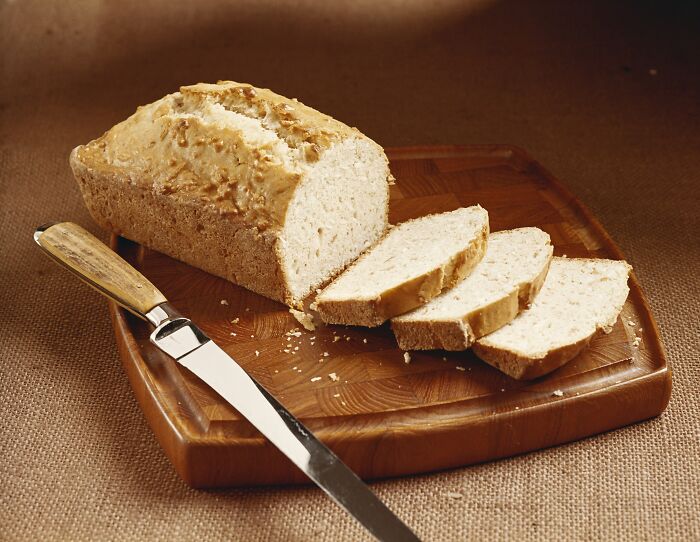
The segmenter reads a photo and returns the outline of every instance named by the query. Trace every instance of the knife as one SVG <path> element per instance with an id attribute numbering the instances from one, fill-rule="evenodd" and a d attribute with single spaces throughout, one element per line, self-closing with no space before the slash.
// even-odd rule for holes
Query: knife
<path id="1" fill-rule="evenodd" d="M 42 225 L 34 232 L 34 239 L 45 252 L 88 284 L 135 315 L 151 323 L 156 328 L 149 337 L 152 343 L 200 378 L 229 403 L 314 482 L 380 541 L 418 541 L 417 536 L 328 448 L 323 444 L 297 419 L 225 352 L 202 332 L 197 326 L 170 306 L 162 293 L 139 272 L 90 233 L 74 223 L 63 222 Z"/>

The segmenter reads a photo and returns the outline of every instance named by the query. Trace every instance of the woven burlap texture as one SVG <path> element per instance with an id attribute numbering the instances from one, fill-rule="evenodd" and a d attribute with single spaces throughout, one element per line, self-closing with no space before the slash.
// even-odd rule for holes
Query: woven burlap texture
<path id="1" fill-rule="evenodd" d="M 372 484 L 377 493 L 426 540 L 700 540 L 700 417 L 698 327 L 700 112 L 697 28 L 688 26 L 698 13 L 649 3 L 442 1 L 425 6 L 420 2 L 217 2 L 62 2 L 0 1 L 0 208 L 0 351 L 0 539 L 9 540 L 364 540 L 368 535 L 315 488 L 275 488 L 216 491 L 191 491 L 180 481 L 159 448 L 136 403 L 118 359 L 105 301 L 41 255 L 31 239 L 35 226 L 50 220 L 73 220 L 99 233 L 84 209 L 66 160 L 72 147 L 95 137 L 136 109 L 185 83 L 225 78 L 247 81 L 293 96 L 358 127 L 384 145 L 497 142 L 519 144 L 549 168 L 589 205 L 633 264 L 661 330 L 675 378 L 670 408 L 657 419 L 557 448 L 472 467 Z"/>

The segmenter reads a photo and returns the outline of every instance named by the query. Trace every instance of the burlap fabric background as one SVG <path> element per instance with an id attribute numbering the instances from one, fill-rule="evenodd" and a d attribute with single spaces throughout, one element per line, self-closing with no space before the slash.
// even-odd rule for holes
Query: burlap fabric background
<path id="1" fill-rule="evenodd" d="M 73 220 L 96 231 L 83 206 L 66 161 L 71 148 L 96 136 L 134 110 L 185 83 L 230 78 L 273 88 L 360 128 L 383 145 L 506 142 L 521 145 L 566 182 L 596 213 L 635 267 L 661 329 L 675 377 L 669 410 L 658 419 L 572 444 L 490 464 L 373 484 L 380 496 L 426 540 L 700 540 L 700 416 L 698 336 L 700 97 L 698 10 L 679 3 L 486 1 L 292 2 L 137 2 L 0 1 L 0 116 L 1 234 L 0 293 L 0 538 L 11 540 L 366 540 L 363 531 L 314 488 L 279 488 L 203 492 L 188 489 L 176 476 L 142 417 L 117 358 L 105 301 L 43 257 L 30 239 L 34 226 L 53 219 Z"/>

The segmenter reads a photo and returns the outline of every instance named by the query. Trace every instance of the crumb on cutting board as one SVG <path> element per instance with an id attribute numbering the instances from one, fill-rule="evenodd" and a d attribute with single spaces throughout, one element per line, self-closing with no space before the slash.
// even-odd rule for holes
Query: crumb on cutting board
<path id="1" fill-rule="evenodd" d="M 411 360 L 411 356 L 409 352 L 404 352 L 403 356 L 404 360 L 404 363 L 409 364 L 410 364 Z"/>
<path id="2" fill-rule="evenodd" d="M 289 311 L 292 315 L 305 329 L 309 331 L 314 331 L 316 328 L 312 316 L 302 311 L 291 308 L 290 307 Z"/>

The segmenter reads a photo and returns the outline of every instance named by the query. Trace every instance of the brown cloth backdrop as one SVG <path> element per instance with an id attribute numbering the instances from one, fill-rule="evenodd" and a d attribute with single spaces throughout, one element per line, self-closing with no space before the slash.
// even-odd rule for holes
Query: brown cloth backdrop
<path id="1" fill-rule="evenodd" d="M 670 408 L 660 418 L 565 446 L 472 467 L 372 484 L 380 496 L 426 540 L 700 540 L 700 419 L 698 325 L 700 123 L 700 11 L 689 2 L 572 2 L 523 0 L 314 2 L 310 1 L 84 1 L 0 0 L 0 225 L 0 539 L 13 540 L 367 540 L 362 530 L 315 488 L 260 488 L 206 492 L 190 490 L 179 480 L 156 443 L 134 399 L 117 356 L 105 301 L 41 255 L 30 237 L 35 226 L 49 220 L 73 220 L 97 232 L 81 202 L 66 161 L 71 148 L 93 138 L 143 105 L 187 83 L 232 79 L 269 87 L 354 125 L 385 146 L 448 143 L 512 143 L 525 148 L 589 204 L 634 266 L 658 321 L 675 376 Z"/>

